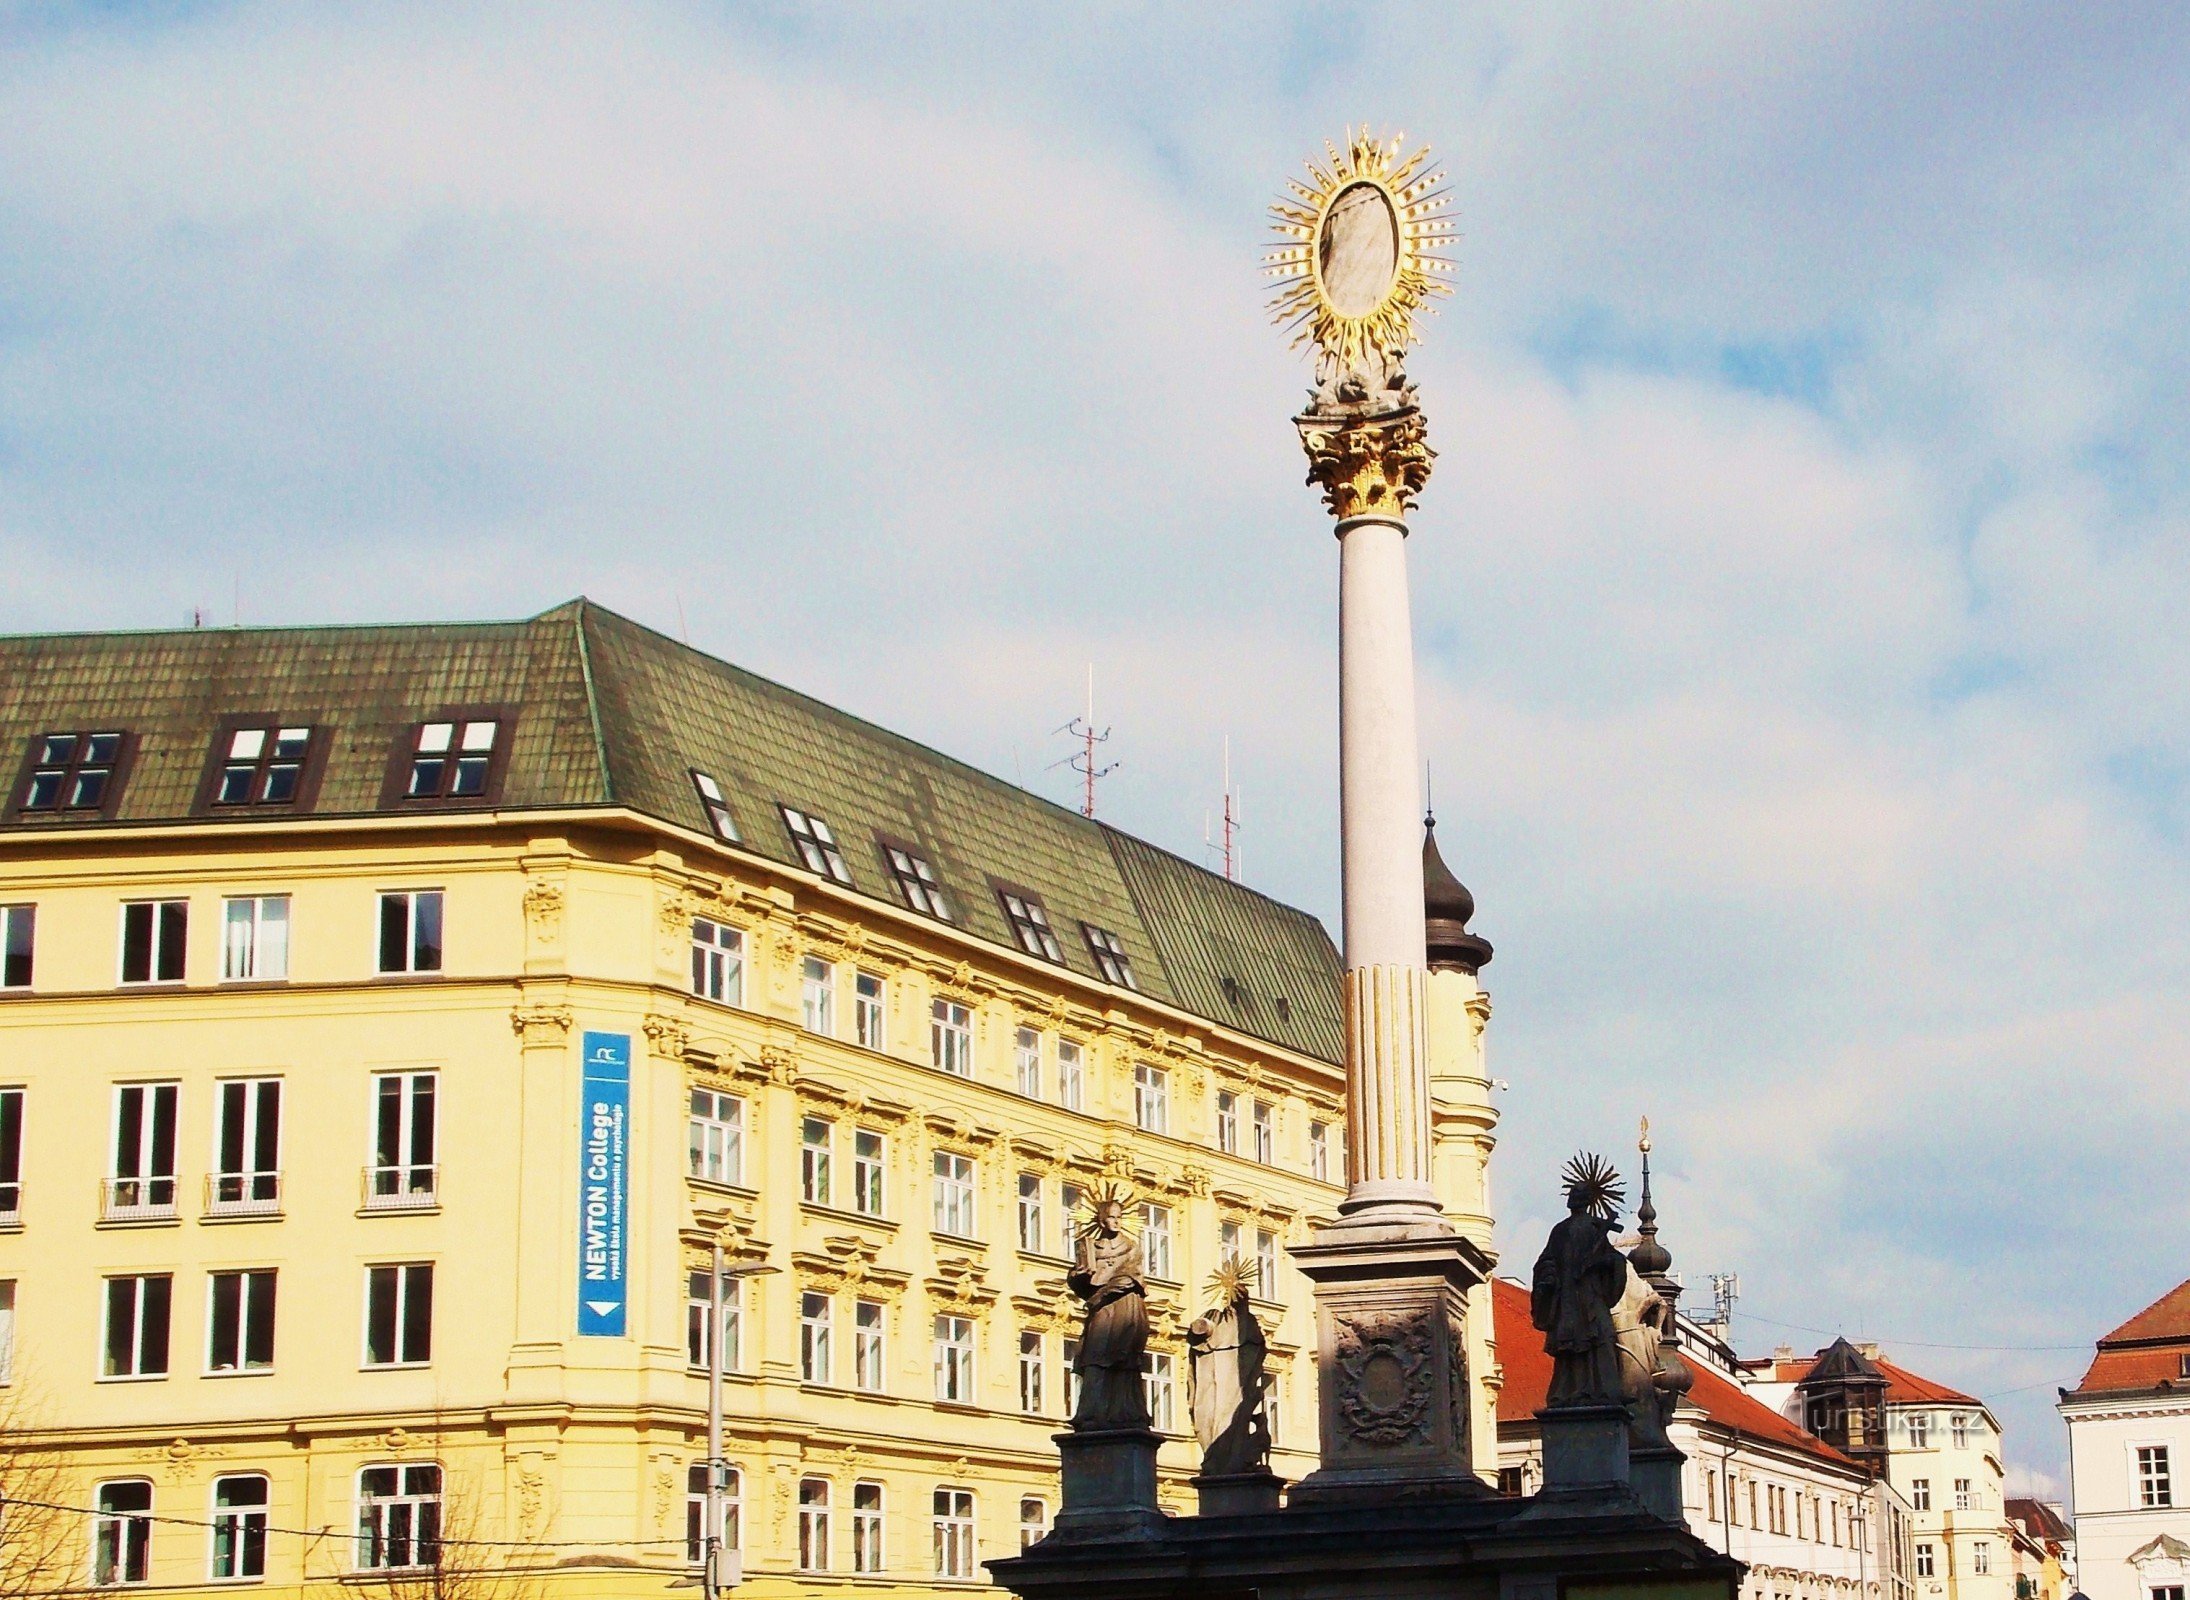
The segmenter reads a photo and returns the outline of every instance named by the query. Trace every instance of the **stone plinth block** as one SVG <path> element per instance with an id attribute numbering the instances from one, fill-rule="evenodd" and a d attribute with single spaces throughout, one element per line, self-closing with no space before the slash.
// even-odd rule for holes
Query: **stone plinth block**
<path id="1" fill-rule="evenodd" d="M 1061 1506 L 1052 1526 L 1057 1537 L 1154 1537 L 1169 1520 L 1159 1507 L 1157 1497 L 1157 1459 L 1160 1437 L 1148 1429 L 1069 1431 L 1054 1436 L 1061 1455 Z"/>
<path id="2" fill-rule="evenodd" d="M 1685 1456 L 1679 1449 L 1669 1446 L 1632 1448 L 1630 1454 L 1630 1483 L 1637 1498 L 1654 1514 L 1670 1522 L 1685 1523 L 1682 1501 L 1682 1478 Z"/>
<path id="3" fill-rule="evenodd" d="M 1631 1478 L 1628 1414 L 1623 1404 L 1615 1403 L 1550 1407 L 1537 1412 L 1543 1446 L 1543 1488 L 1546 1493 L 1613 1489 L 1627 1491 Z"/>
<path id="4" fill-rule="evenodd" d="M 1269 1470 L 1256 1472 L 1197 1476 L 1192 1481 L 1197 1492 L 1199 1515 L 1206 1517 L 1250 1515 L 1280 1510 L 1285 1481 Z"/>

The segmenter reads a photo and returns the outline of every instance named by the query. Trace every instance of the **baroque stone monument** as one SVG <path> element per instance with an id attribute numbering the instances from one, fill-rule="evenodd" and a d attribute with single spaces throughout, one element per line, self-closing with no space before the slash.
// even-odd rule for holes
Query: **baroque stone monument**
<path id="1" fill-rule="evenodd" d="M 1075 1368 L 1081 1390 L 1067 1432 L 1055 1436 L 1061 1453 L 1062 1493 L 1056 1527 L 1128 1535 L 1162 1518 L 1156 1502 L 1157 1458 L 1161 1438 L 1151 1429 L 1143 1384 L 1149 1326 L 1143 1277 L 1145 1267 L 1140 1242 L 1122 1226 L 1131 1200 L 1116 1184 L 1106 1183 L 1092 1195 L 1088 1220 L 1077 1231 L 1074 1264 L 1067 1276 L 1067 1288 L 1084 1303 L 1085 1311 Z"/>
<path id="2" fill-rule="evenodd" d="M 1248 1276 L 1236 1257 L 1223 1263 L 1211 1282 L 1214 1309 L 1195 1319 L 1188 1330 L 1192 1417 L 1202 1456 L 1201 1471 L 1195 1479 L 1200 1509 L 1206 1516 L 1277 1510 L 1284 1484 L 1269 1468 L 1271 1441 L 1264 1405 L 1269 1383 L 1266 1339 L 1250 1304 Z"/>

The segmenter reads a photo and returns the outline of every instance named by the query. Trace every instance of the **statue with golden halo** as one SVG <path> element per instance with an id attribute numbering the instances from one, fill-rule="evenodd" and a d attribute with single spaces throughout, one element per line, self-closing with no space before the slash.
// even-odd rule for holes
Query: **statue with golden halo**
<path id="1" fill-rule="evenodd" d="M 1091 1196 L 1088 1218 L 1077 1229 L 1075 1262 L 1066 1279 L 1069 1289 L 1086 1303 L 1085 1320 L 1074 1369 L 1080 1380 L 1080 1396 L 1070 1422 L 1076 1431 L 1149 1427 L 1144 1381 L 1149 1326 L 1143 1277 L 1145 1266 L 1139 1239 L 1123 1230 L 1123 1218 L 1131 1197 L 1115 1182 L 1106 1182 Z"/>
<path id="2" fill-rule="evenodd" d="M 1228 1258 L 1210 1278 L 1213 1308 L 1193 1321 L 1188 1332 L 1193 1424 L 1203 1452 L 1201 1473 L 1212 1476 L 1265 1472 L 1271 1445 L 1264 1407 L 1268 1386 L 1266 1338 L 1250 1305 L 1248 1273 L 1237 1256 Z"/>
<path id="3" fill-rule="evenodd" d="M 1533 1324 L 1545 1334 L 1545 1348 L 1554 1360 L 1547 1402 L 1550 1406 L 1619 1403 L 1623 1400 L 1619 1343 L 1613 1314 L 1627 1290 L 1630 1264 L 1608 1238 L 1626 1197 L 1617 1173 L 1597 1155 L 1584 1153 L 1571 1159 L 1563 1174 L 1569 1216 L 1554 1226 L 1532 1274 L 1531 1311 Z"/>

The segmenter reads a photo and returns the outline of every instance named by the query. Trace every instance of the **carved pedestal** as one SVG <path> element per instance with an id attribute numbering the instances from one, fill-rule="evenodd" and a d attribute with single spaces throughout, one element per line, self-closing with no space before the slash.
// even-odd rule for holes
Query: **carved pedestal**
<path id="1" fill-rule="evenodd" d="M 1157 1455 L 1160 1436 L 1147 1429 L 1068 1431 L 1054 1436 L 1061 1453 L 1061 1506 L 1053 1524 L 1054 1535 L 1061 1538 L 1097 1537 L 1107 1539 L 1156 1536 L 1168 1521 L 1157 1502 Z"/>
<path id="2" fill-rule="evenodd" d="M 1255 1472 L 1196 1476 L 1192 1481 L 1198 1495 L 1198 1514 L 1204 1517 L 1235 1516 L 1274 1512 L 1280 1509 L 1285 1481 L 1268 1469 Z"/>
<path id="3" fill-rule="evenodd" d="M 1472 1406 L 1465 1355 L 1465 1295 L 1486 1273 L 1487 1264 L 1478 1246 L 1438 1228 L 1376 1228 L 1340 1224 L 1291 1254 L 1315 1286 L 1319 1347 L 1321 1468 L 1292 1488 L 1288 1503 L 1299 1505 L 1386 1498 L 1395 1493 L 1492 1494 L 1472 1470 L 1469 1429 Z"/>
<path id="4" fill-rule="evenodd" d="M 1631 1484 L 1629 1417 L 1624 1403 L 1609 1403 L 1551 1406 L 1537 1412 L 1543 1447 L 1543 1480 L 1541 1490 L 1523 1514 L 1528 1521 L 1634 1513 L 1643 1510 Z"/>

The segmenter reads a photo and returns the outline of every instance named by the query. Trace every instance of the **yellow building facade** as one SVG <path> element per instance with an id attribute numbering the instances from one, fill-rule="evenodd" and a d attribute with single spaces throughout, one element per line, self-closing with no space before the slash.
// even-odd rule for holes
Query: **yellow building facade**
<path id="1" fill-rule="evenodd" d="M 1169 1507 L 1192 1506 L 1186 1327 L 1227 1254 L 1259 1271 L 1258 1314 L 1271 1333 L 1278 1471 L 1304 1474 L 1315 1439 L 1312 1311 L 1284 1251 L 1342 1198 L 1335 954 L 1311 918 L 579 602 L 521 624 L 0 641 L 0 731 L 21 761 L 0 841 L 0 938 L 12 951 L 0 1005 L 0 1305 L 9 1319 L 4 1445 L 11 1534 L 25 1590 L 401 1587 L 434 1594 L 656 1593 L 691 1575 L 705 1422 L 708 1261 L 724 1247 L 730 1532 L 747 1594 L 939 1592 L 975 1584 L 1051 1515 L 1077 1308 L 1065 1288 L 1073 1205 L 1104 1180 L 1130 1185 L 1149 1262 L 1155 1410 Z"/>

